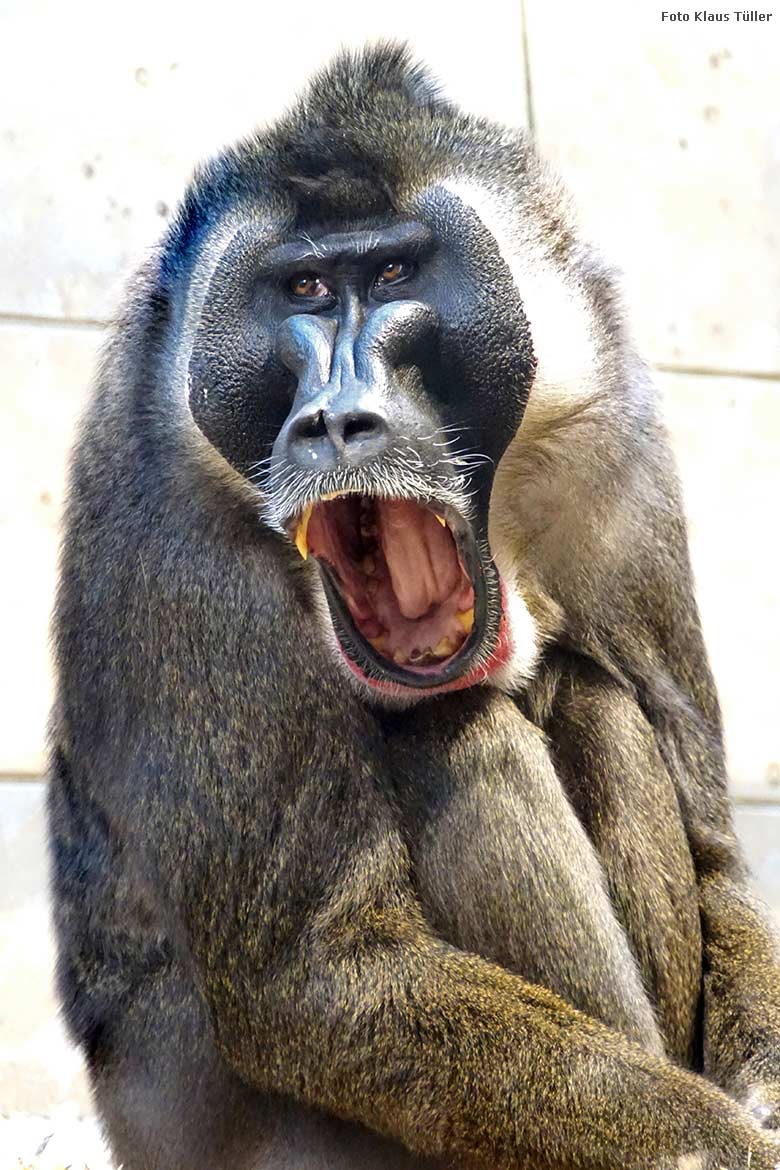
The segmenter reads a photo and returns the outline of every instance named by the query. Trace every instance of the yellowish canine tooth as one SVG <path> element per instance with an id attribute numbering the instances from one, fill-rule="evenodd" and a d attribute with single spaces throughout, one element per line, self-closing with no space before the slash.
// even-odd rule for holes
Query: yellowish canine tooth
<path id="1" fill-rule="evenodd" d="M 308 552 L 307 533 L 309 521 L 313 510 L 313 504 L 308 504 L 305 509 L 296 529 L 295 538 L 295 544 L 302 558 L 306 560 L 308 556 Z"/>
<path id="2" fill-rule="evenodd" d="M 324 494 L 319 499 L 323 501 L 327 501 L 335 499 L 348 494 L 344 492 L 336 491 Z"/>
<path id="3" fill-rule="evenodd" d="M 458 621 L 466 634 L 470 633 L 473 627 L 474 621 L 474 610 L 473 607 L 467 611 L 459 612 L 456 615 Z"/>
<path id="4" fill-rule="evenodd" d="M 380 635 L 375 638 L 368 638 L 367 640 L 374 649 L 380 652 L 385 651 L 387 644 L 387 639 L 385 635 Z"/>
<path id="5" fill-rule="evenodd" d="M 400 649 L 395 651 L 393 655 L 393 659 L 396 663 L 400 665 L 404 665 L 408 664 L 409 659 Z"/>
<path id="6" fill-rule="evenodd" d="M 434 513 L 435 517 L 442 527 L 447 527 L 446 521 L 443 517 L 438 514 Z"/>
<path id="7" fill-rule="evenodd" d="M 438 657 L 444 657 L 449 656 L 454 652 L 455 647 L 448 637 L 444 636 L 433 649 L 433 653 Z"/>

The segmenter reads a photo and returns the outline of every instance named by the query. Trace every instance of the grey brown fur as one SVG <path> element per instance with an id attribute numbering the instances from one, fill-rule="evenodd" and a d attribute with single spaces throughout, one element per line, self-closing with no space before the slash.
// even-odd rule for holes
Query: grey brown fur
<path id="1" fill-rule="evenodd" d="M 402 50 L 386 47 L 338 60 L 278 126 L 223 155 L 196 178 L 162 247 L 134 284 L 108 346 L 73 459 L 55 627 L 59 685 L 53 721 L 50 808 L 61 996 L 70 1028 L 87 1055 L 99 1111 L 124 1170 L 401 1170 L 416 1167 L 629 1170 L 687 1167 L 769 1170 L 780 1160 L 780 1145 L 765 1126 L 780 1125 L 780 963 L 777 943 L 753 898 L 731 824 L 718 707 L 693 598 L 682 507 L 653 391 L 622 326 L 610 276 L 579 240 L 566 204 L 523 136 L 465 116 L 441 100 Z M 297 216 L 299 224 L 376 223 L 409 193 L 449 178 L 485 189 L 505 211 L 505 233 L 530 279 L 543 268 L 586 340 L 560 333 L 561 351 L 590 353 L 591 366 L 558 377 L 531 301 L 527 313 L 540 364 L 524 420 L 497 469 L 490 502 L 490 545 L 534 632 L 525 662 L 497 682 L 398 708 L 373 701 L 335 663 L 314 565 L 303 565 L 287 538 L 260 523 L 258 488 L 209 447 L 175 394 L 177 360 L 210 242 L 225 219 Z"/>

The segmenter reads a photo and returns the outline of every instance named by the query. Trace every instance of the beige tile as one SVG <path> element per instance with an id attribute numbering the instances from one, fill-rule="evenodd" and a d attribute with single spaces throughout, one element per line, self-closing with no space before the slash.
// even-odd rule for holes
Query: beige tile
<path id="1" fill-rule="evenodd" d="M 780 927 L 780 805 L 740 805 L 736 807 L 735 817 L 736 829 L 745 851 L 757 891 L 769 907 L 776 921 Z"/>
<path id="2" fill-rule="evenodd" d="M 48 621 L 52 604 L 65 462 L 75 420 L 86 393 L 101 336 L 94 330 L 17 326 L 0 323 L 0 367 L 4 371 L 0 396 L 0 433 L 3 437 L 3 454 L 0 460 L 0 596 L 0 643 L 3 649 L 3 668 L 0 672 L 0 772 L 41 772 L 44 762 L 44 731 L 50 704 Z"/>
<path id="3" fill-rule="evenodd" d="M 67 1102 L 83 1113 L 91 1108 L 81 1056 L 67 1039 L 58 1014 L 53 988 L 54 950 L 49 918 L 48 869 L 45 842 L 44 809 L 45 786 L 38 782 L 12 783 L 0 781 L 0 1006 L 0 1113 L 46 1111 Z"/>
<path id="4" fill-rule="evenodd" d="M 777 504 L 780 497 L 780 383 L 721 377 L 666 375 L 659 378 L 681 470 L 690 525 L 691 549 L 704 628 L 723 706 L 734 793 L 747 790 L 780 795 L 780 722 L 777 717 L 780 650 L 780 542 L 778 538 Z"/>
<path id="5" fill-rule="evenodd" d="M 450 92 L 475 110 L 515 122 L 525 119 L 525 101 L 520 6 L 515 0 L 484 0 L 477 22 L 469 9 L 451 5 L 443 22 L 439 6 L 403 0 L 388 4 L 302 2 L 269 8 L 224 0 L 218 22 L 182 18 L 182 8 L 142 0 L 123 16 L 95 0 L 81 0 L 76 21 L 72 9 L 50 0 L 34 0 L 7 8 L 0 22 L 0 107 L 4 112 L 4 133 L 0 134 L 0 252 L 4 259 L 0 312 L 91 318 L 104 318 L 115 302 L 122 279 L 163 232 L 168 210 L 176 202 L 195 163 L 282 110 L 311 73 L 341 45 L 381 36 L 406 36 L 447 82 Z M 34 51 L 19 52 L 21 44 L 35 45 Z"/>
<path id="6" fill-rule="evenodd" d="M 774 26 L 736 24 L 661 24 L 662 5 L 603 0 L 596 5 L 556 5 L 543 0 L 526 0 L 533 104 L 540 143 L 566 177 L 591 236 L 610 261 L 624 269 L 637 334 L 651 361 L 747 371 L 780 371 L 780 93 L 777 71 L 780 13 L 775 13 Z"/>
<path id="7" fill-rule="evenodd" d="M 48 1111 L 46 1116 L 17 1113 L 9 1117 L 0 1117 L 0 1165 L 5 1170 L 112 1170 L 113 1166 L 101 1137 L 98 1123 L 94 1117 L 82 1118 L 76 1116 L 73 1109 L 66 1106 Z"/>

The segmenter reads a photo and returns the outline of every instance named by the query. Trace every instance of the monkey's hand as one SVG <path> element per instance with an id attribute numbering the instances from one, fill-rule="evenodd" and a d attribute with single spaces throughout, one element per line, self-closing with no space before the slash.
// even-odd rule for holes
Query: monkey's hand
<path id="1" fill-rule="evenodd" d="M 751 1087 L 747 1095 L 745 1102 L 746 1107 L 762 1126 L 767 1129 L 780 1131 L 780 1081 L 758 1083 Z"/>
<path id="2" fill-rule="evenodd" d="M 746 1160 L 724 1162 L 720 1156 L 705 1153 L 683 1156 L 674 1163 L 674 1170 L 749 1170 L 757 1164 L 753 1155 L 753 1151 L 749 1149 Z M 663 1162 L 658 1166 L 656 1170 L 667 1170 L 668 1163 Z M 780 1158 L 780 1146 L 778 1146 L 776 1157 Z M 775 1170 L 780 1166 L 780 1161 L 775 1161 Z"/>

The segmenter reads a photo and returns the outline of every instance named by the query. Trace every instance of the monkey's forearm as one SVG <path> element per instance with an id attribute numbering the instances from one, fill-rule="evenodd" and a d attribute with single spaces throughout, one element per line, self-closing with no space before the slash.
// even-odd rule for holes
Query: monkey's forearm
<path id="1" fill-rule="evenodd" d="M 310 950 L 299 966 L 277 973 L 258 1001 L 242 999 L 239 979 L 212 989 L 213 1015 L 222 1052 L 245 1078 L 266 1089 L 280 1091 L 399 1140 L 418 1154 L 448 1158 L 478 1168 L 577 1166 L 611 1170 L 672 1165 L 683 1155 L 706 1154 L 702 1166 L 773 1168 L 780 1153 L 735 1104 L 707 1082 L 656 1057 L 574 1010 L 553 994 L 421 933 L 393 943 L 344 952 L 340 961 L 320 959 Z"/>
<path id="2" fill-rule="evenodd" d="M 780 943 L 765 918 L 763 909 L 740 881 L 722 872 L 701 878 L 700 896 L 706 960 L 705 991 L 705 1053 L 707 1073 L 739 1096 L 750 1098 L 758 1084 L 776 1085 L 776 1107 L 780 1102 Z"/>
<path id="3" fill-rule="evenodd" d="M 706 1074 L 758 1112 L 766 1123 L 780 1128 L 780 939 L 770 923 L 768 912 L 751 890 L 749 877 L 734 830 L 724 773 L 717 785 L 711 784 L 705 796 L 694 804 L 686 792 L 687 827 L 697 871 L 697 895 L 702 929 L 704 1017 L 704 1066 Z M 703 755 L 689 749 L 687 753 L 688 777 L 696 776 L 694 764 Z"/>

